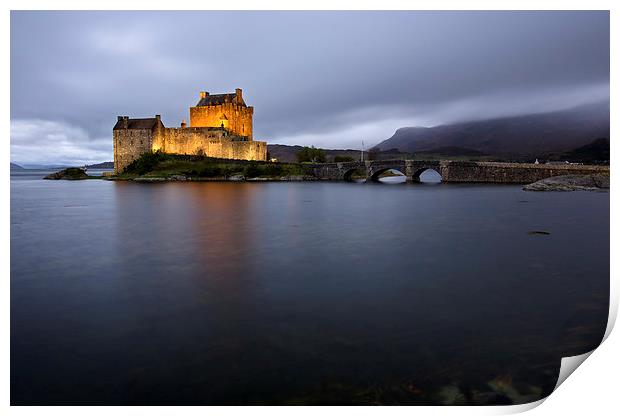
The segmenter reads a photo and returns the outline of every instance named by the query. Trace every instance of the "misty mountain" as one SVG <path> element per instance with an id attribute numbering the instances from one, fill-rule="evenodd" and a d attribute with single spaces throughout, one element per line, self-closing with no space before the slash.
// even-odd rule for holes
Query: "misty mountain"
<path id="1" fill-rule="evenodd" d="M 567 152 L 556 154 L 551 154 L 547 157 L 551 160 L 559 160 L 574 161 L 586 163 L 608 163 L 610 159 L 610 143 L 608 139 L 604 138 L 599 138 L 590 143 Z"/>
<path id="2" fill-rule="evenodd" d="M 417 154 L 425 154 L 443 156 L 470 156 L 474 157 L 479 156 L 487 156 L 487 154 L 483 152 L 476 150 L 462 147 L 452 146 L 443 146 L 439 147 L 417 152 Z"/>
<path id="3" fill-rule="evenodd" d="M 24 167 L 21 166 L 17 164 L 10 162 L 10 170 L 24 170 Z"/>
<path id="4" fill-rule="evenodd" d="M 599 103 L 584 105 L 566 110 L 552 112 L 465 122 L 429 127 L 407 127 L 398 129 L 393 136 L 374 147 L 382 149 L 395 148 L 404 152 L 423 152 L 438 148 L 461 147 L 493 155 L 504 156 L 535 156 L 546 153 L 567 151 L 587 144 L 598 138 L 609 138 L 610 125 L 609 100 Z"/>

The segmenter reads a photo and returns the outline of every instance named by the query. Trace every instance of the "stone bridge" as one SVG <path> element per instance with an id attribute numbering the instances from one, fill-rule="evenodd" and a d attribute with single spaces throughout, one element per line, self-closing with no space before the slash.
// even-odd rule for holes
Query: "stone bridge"
<path id="1" fill-rule="evenodd" d="M 441 175 L 442 182 L 474 182 L 522 184 L 534 182 L 549 177 L 573 174 L 609 174 L 609 166 L 580 165 L 566 164 L 543 164 L 484 162 L 454 161 L 447 160 L 435 161 L 411 160 L 377 160 L 373 161 L 362 161 L 325 163 L 308 165 L 313 175 L 322 180 L 351 180 L 352 173 L 359 172 L 365 172 L 366 180 L 378 181 L 380 175 L 390 169 L 398 170 L 405 175 L 407 182 L 419 182 L 421 173 L 429 169 L 434 170 Z"/>

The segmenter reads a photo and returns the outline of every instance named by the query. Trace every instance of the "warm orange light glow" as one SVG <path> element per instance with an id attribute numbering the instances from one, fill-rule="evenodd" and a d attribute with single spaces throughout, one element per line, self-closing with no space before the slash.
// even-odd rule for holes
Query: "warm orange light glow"
<path id="1" fill-rule="evenodd" d="M 220 127 L 227 129 L 229 128 L 229 121 L 226 115 L 222 114 L 219 118 L 220 122 Z"/>

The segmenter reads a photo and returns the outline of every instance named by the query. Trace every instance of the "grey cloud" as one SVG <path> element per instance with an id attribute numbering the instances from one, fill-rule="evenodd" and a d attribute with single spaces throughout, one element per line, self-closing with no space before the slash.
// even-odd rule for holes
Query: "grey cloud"
<path id="1" fill-rule="evenodd" d="M 196 101 L 198 90 L 221 92 L 243 87 L 247 102 L 255 107 L 255 137 L 272 142 L 314 144 L 332 147 L 356 146 L 360 135 L 375 143 L 388 137 L 398 127 L 420 124 L 434 124 L 465 119 L 563 108 L 609 96 L 609 15 L 606 11 L 529 12 L 11 12 L 11 120 L 47 120 L 82 129 L 88 137 L 109 138 L 117 114 L 137 116 L 161 114 L 166 124 L 177 125 Z M 79 149 L 84 138 L 70 138 Z M 12 145 L 23 146 L 12 132 Z M 84 159 L 91 149 L 84 144 Z"/>
<path id="2" fill-rule="evenodd" d="M 96 139 L 90 137 L 89 133 L 82 128 L 61 122 L 32 119 L 11 120 L 11 160 L 33 164 L 78 164 L 97 162 L 108 158 L 112 151 L 111 141 L 107 136 Z"/>

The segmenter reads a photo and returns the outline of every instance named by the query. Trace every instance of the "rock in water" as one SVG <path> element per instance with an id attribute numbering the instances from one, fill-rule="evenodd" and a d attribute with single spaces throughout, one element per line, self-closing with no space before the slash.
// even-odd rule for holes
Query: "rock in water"
<path id="1" fill-rule="evenodd" d="M 609 176 L 605 175 L 564 175 L 562 176 L 550 177 L 524 186 L 523 189 L 527 191 L 573 191 L 580 190 L 597 191 L 609 189 Z"/>
<path id="2" fill-rule="evenodd" d="M 89 178 L 84 169 L 78 168 L 69 168 L 47 175 L 42 179 L 46 179 L 61 180 L 59 179 L 68 180 L 74 180 L 85 179 Z"/>

